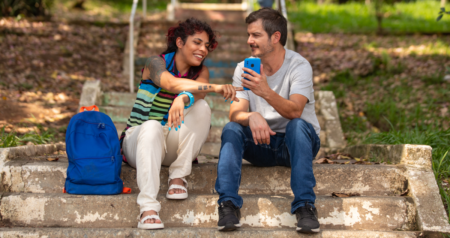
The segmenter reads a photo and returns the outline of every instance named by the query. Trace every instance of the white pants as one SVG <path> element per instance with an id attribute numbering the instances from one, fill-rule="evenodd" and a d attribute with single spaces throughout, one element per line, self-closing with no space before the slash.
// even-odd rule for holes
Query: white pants
<path id="1" fill-rule="evenodd" d="M 161 208 L 160 204 L 156 199 L 160 186 L 160 175 L 161 165 L 169 166 L 169 179 L 179 178 L 183 178 L 190 175 L 192 167 L 192 161 L 196 158 L 208 136 L 211 118 L 211 111 L 205 100 L 201 99 L 195 102 L 190 108 L 184 110 L 184 123 L 177 132 L 173 127 L 170 132 L 167 125 L 163 127 L 160 122 L 153 120 L 146 121 L 142 125 L 132 127 L 127 130 L 123 143 L 123 150 L 129 164 L 137 170 L 137 181 L 140 192 L 137 199 L 141 214 L 146 211 L 152 210 L 159 212 Z"/>

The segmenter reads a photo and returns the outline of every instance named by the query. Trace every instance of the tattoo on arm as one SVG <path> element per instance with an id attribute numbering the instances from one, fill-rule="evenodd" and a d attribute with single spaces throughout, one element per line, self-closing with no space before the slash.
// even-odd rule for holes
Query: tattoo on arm
<path id="1" fill-rule="evenodd" d="M 166 71 L 165 64 L 164 60 L 161 57 L 157 56 L 153 56 L 147 59 L 145 64 L 148 69 L 149 69 L 150 73 L 150 78 L 156 85 L 161 86 L 161 76 L 164 71 Z"/>
<path id="2" fill-rule="evenodd" d="M 203 85 L 203 87 L 201 84 L 199 87 L 198 85 L 198 90 L 207 90 L 208 89 L 208 86 L 207 85 Z M 212 87 L 210 86 L 209 86 L 210 89 Z"/>

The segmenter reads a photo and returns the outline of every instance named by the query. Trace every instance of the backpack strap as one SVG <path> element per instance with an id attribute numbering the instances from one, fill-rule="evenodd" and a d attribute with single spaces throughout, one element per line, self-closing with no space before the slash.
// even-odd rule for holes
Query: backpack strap
<path id="1" fill-rule="evenodd" d="M 82 113 L 80 112 L 89 111 L 97 111 L 98 113 L 99 109 L 96 105 L 92 105 L 92 106 L 85 107 L 81 107 L 79 112 Z"/>

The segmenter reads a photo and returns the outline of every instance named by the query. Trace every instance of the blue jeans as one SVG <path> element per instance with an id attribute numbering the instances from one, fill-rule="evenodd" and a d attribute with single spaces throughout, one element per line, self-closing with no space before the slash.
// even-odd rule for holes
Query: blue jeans
<path id="1" fill-rule="evenodd" d="M 222 139 L 221 148 L 217 170 L 217 177 L 215 188 L 220 196 L 218 203 L 230 200 L 235 206 L 242 207 L 243 203 L 242 197 L 238 195 L 241 179 L 242 157 L 255 166 L 267 167 L 274 166 L 282 166 L 291 167 L 291 188 L 294 194 L 294 200 L 291 205 L 291 214 L 298 208 L 303 206 L 307 203 L 313 206 L 316 198 L 313 189 L 316 183 L 311 162 L 318 152 L 320 147 L 320 141 L 312 125 L 302 119 L 293 119 L 287 124 L 286 133 L 276 133 L 276 135 L 270 137 L 270 145 L 262 144 L 255 145 L 250 127 L 246 127 L 234 122 L 230 122 L 224 127 L 221 138 Z"/>

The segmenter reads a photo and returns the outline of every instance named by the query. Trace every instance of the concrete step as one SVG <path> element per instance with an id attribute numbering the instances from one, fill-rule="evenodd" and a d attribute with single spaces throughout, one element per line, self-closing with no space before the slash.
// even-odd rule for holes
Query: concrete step
<path id="1" fill-rule="evenodd" d="M 204 65 L 208 67 L 227 68 L 235 68 L 239 62 L 243 61 L 247 56 L 241 59 L 236 61 L 232 60 L 218 59 L 212 59 L 208 57 L 205 59 L 204 64 Z M 152 55 L 148 55 L 140 58 L 139 57 L 135 59 L 135 65 L 140 66 L 144 66 L 147 58 L 148 57 Z"/>
<path id="2" fill-rule="evenodd" d="M 401 193 L 407 189 L 408 184 L 401 168 L 394 166 L 372 165 L 344 165 L 314 164 L 313 168 L 316 181 L 315 194 L 320 195 L 330 195 L 334 192 L 351 193 L 359 193 L 364 196 L 393 196 Z M 43 158 L 39 161 L 33 160 L 14 160 L 6 163 L 3 170 L 2 192 L 61 193 L 64 185 L 68 163 L 67 157 L 61 157 L 57 162 L 50 162 Z M 239 194 L 265 194 L 288 195 L 292 194 L 290 183 L 290 168 L 278 167 L 262 168 L 250 165 L 243 165 L 241 182 Z M 217 175 L 217 164 L 192 164 L 192 173 L 187 179 L 189 183 L 189 194 L 211 194 L 215 193 L 214 187 Z M 139 192 L 136 179 L 136 170 L 130 166 L 123 164 L 121 176 L 126 187 L 131 187 L 134 194 Z M 163 195 L 167 191 L 168 167 L 162 167 L 160 178 L 161 184 L 160 188 Z"/>
<path id="3" fill-rule="evenodd" d="M 200 152 L 201 155 L 206 155 L 216 157 L 218 158 L 220 153 L 221 143 L 219 142 L 206 142 L 202 147 L 202 148 Z"/>
<path id="4" fill-rule="evenodd" d="M 124 123 L 126 123 L 128 119 L 132 109 L 131 107 L 116 107 L 104 106 L 100 106 L 99 109 L 102 112 L 110 116 L 113 122 Z M 228 114 L 228 112 L 212 110 L 211 115 L 211 126 L 218 127 L 222 127 L 226 125 L 229 121 Z"/>
<path id="5" fill-rule="evenodd" d="M 180 9 L 178 8 L 176 9 L 175 10 L 175 19 L 184 19 L 195 16 L 195 18 L 199 19 L 203 21 L 207 21 L 207 22 L 211 21 L 228 22 L 226 23 L 233 22 L 240 23 L 240 24 L 244 23 L 244 18 L 246 17 L 247 13 L 244 11 L 232 11 L 226 10 L 228 11 L 210 10 L 206 11 L 202 10 L 184 9 Z"/>
<path id="6" fill-rule="evenodd" d="M 304 237 L 313 238 L 371 238 L 375 237 L 382 238 L 416 238 L 420 237 L 420 232 L 406 231 L 366 231 L 344 230 L 323 230 L 317 234 L 302 234 L 298 233 L 292 228 L 267 229 L 257 228 L 242 228 L 232 232 L 221 232 L 214 228 L 200 228 L 194 227 L 190 228 L 182 227 L 172 227 L 161 230 L 145 230 L 134 228 L 68 228 L 0 228 L 1 238 L 34 237 L 59 237 L 63 238 L 82 237 L 108 238 L 113 237 L 118 238 L 141 237 L 196 237 L 201 238 L 211 237 L 223 238 L 232 236 L 238 238 L 259 237 L 276 238 L 280 237 L 287 238 L 300 238 Z"/>
<path id="7" fill-rule="evenodd" d="M 161 29 L 161 34 L 151 34 L 151 32 L 146 31 L 141 33 L 139 37 L 141 41 L 142 40 L 146 42 L 160 42 L 165 44 L 166 42 L 167 36 L 167 32 L 163 32 Z M 216 39 L 219 43 L 234 42 L 242 42 L 246 43 L 248 39 L 248 35 L 237 35 L 231 34 L 233 35 L 219 35 L 217 39 Z M 246 30 L 246 27 L 241 29 L 242 30 Z"/>
<path id="8" fill-rule="evenodd" d="M 239 42 L 219 41 L 218 47 L 214 49 L 214 51 L 209 53 L 207 57 L 211 57 L 212 55 L 219 54 L 227 53 L 229 52 L 235 54 L 242 54 L 250 56 L 251 50 L 249 46 L 246 42 L 246 41 Z M 147 41 L 146 39 L 140 38 L 138 48 L 138 52 L 143 48 L 151 50 L 157 52 L 163 52 L 167 49 L 165 41 Z M 152 37 L 152 35 L 148 35 L 148 37 Z"/>
<path id="9" fill-rule="evenodd" d="M 247 26 L 243 18 L 242 21 L 236 22 L 231 22 L 209 21 L 207 22 L 213 30 L 221 35 L 229 35 L 226 33 L 230 33 L 230 35 L 238 35 L 237 32 L 241 35 L 247 36 Z M 178 25 L 178 21 L 148 21 L 146 22 L 142 22 L 140 31 L 140 35 L 143 34 L 154 33 L 162 35 L 166 35 L 169 28 Z"/>
<path id="10" fill-rule="evenodd" d="M 230 68 L 232 67 L 227 68 L 223 67 L 208 67 L 208 69 L 210 76 L 210 81 L 211 79 L 220 78 L 227 78 L 232 79 L 232 78 L 234 74 L 235 68 Z M 141 70 L 144 66 L 145 65 L 140 65 L 136 67 L 136 71 L 140 72 L 139 73 L 140 75 L 141 71 Z"/>
<path id="11" fill-rule="evenodd" d="M 215 50 L 209 54 L 208 53 L 207 59 L 211 59 L 215 61 L 235 61 L 240 62 L 251 56 L 251 49 L 247 46 L 243 46 L 235 49 L 231 49 Z M 153 47 L 148 47 L 145 45 L 138 45 L 137 53 L 136 57 L 142 58 L 148 57 L 154 55 L 158 55 L 167 50 L 165 46 Z M 232 66 L 236 68 L 236 65 Z"/>
<path id="12" fill-rule="evenodd" d="M 242 34 L 238 35 L 223 35 L 219 34 L 216 40 L 218 44 L 214 51 L 215 52 L 217 51 L 228 50 L 232 51 L 242 49 L 250 49 L 249 45 L 247 44 L 248 36 Z M 167 46 L 167 42 L 166 33 L 163 34 L 162 31 L 160 34 L 156 33 L 148 32 L 140 34 L 138 45 L 150 48 L 164 48 Z"/>
<path id="13" fill-rule="evenodd" d="M 122 107 L 128 107 L 132 108 L 134 104 L 136 97 L 136 93 L 111 92 L 105 92 L 101 97 L 100 104 L 99 106 Z M 225 101 L 221 96 L 214 95 L 208 94 L 205 98 L 205 100 L 209 105 L 212 110 L 228 112 L 230 107 L 230 103 Z"/>
<path id="14" fill-rule="evenodd" d="M 8 222 L 15 226 L 40 227 L 72 227 L 95 228 L 129 228 L 137 226 L 139 211 L 136 201 L 137 194 L 125 194 L 110 196 L 90 196 L 59 194 L 39 194 L 23 193 L 21 194 L 3 194 L 0 207 L 3 221 Z M 318 209 L 318 217 L 322 229 L 369 230 L 390 231 L 415 229 L 416 217 L 415 207 L 411 197 L 362 197 L 336 198 L 319 196 L 315 204 Z M 190 226 L 211 228 L 216 227 L 218 218 L 217 209 L 217 195 L 191 195 L 185 200 L 167 200 L 164 195 L 159 195 L 158 200 L 161 204 L 162 208 L 160 216 L 166 227 L 173 227 Z M 290 213 L 291 196 L 243 195 L 244 206 L 241 210 L 243 227 L 263 227 L 268 228 L 295 227 L 296 221 L 295 216 Z"/>

